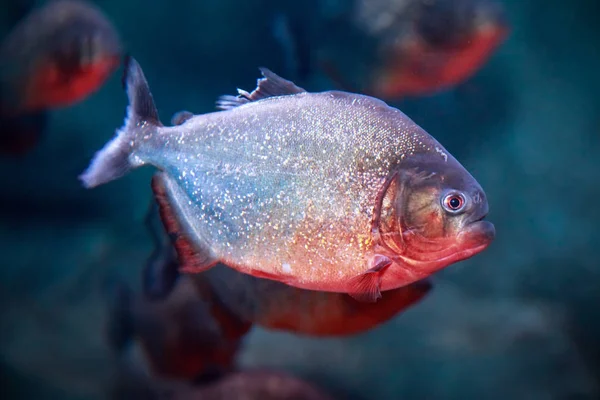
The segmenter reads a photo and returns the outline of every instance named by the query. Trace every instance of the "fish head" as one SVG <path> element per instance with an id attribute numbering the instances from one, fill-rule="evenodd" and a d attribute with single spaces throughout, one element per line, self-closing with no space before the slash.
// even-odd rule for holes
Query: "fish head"
<path id="1" fill-rule="evenodd" d="M 406 162 L 389 187 L 384 197 L 380 215 L 379 225 L 381 241 L 390 253 L 392 259 L 409 269 L 417 276 L 425 276 L 451 264 L 468 258 L 482 251 L 489 246 L 495 236 L 494 224 L 484 220 L 489 210 L 486 194 L 476 180 L 448 153 L 437 146 L 435 156 L 423 155 Z"/>

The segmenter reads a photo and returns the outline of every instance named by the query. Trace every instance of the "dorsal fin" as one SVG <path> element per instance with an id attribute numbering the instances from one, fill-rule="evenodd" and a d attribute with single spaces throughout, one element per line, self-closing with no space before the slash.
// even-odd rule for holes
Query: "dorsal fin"
<path id="1" fill-rule="evenodd" d="M 264 77 L 257 80 L 257 88 L 250 93 L 238 88 L 238 96 L 226 95 L 220 97 L 217 101 L 217 109 L 226 110 L 234 108 L 247 103 L 271 97 L 283 96 L 306 92 L 306 90 L 297 86 L 292 82 L 282 78 L 273 72 L 263 67 L 259 69 Z"/>

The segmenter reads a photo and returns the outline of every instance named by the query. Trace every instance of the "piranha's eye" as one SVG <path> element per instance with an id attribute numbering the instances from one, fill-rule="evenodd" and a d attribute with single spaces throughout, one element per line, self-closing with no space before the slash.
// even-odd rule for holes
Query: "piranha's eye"
<path id="1" fill-rule="evenodd" d="M 446 210 L 452 213 L 457 213 L 461 211 L 464 207 L 466 202 L 464 196 L 459 193 L 450 193 L 445 196 L 442 202 L 443 205 Z"/>

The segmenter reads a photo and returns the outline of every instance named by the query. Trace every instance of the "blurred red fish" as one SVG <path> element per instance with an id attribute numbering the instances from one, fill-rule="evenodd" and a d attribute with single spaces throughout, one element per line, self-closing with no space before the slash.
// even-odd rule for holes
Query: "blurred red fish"
<path id="1" fill-rule="evenodd" d="M 418 16 L 411 21 L 411 32 L 386 50 L 389 54 L 384 63 L 373 74 L 367 92 L 383 98 L 395 98 L 404 96 L 430 94 L 456 85 L 468 79 L 481 68 L 507 36 L 508 29 L 501 6 L 494 0 L 436 0 L 421 2 Z"/>
<path id="2" fill-rule="evenodd" d="M 192 282 L 188 277 L 182 277 L 174 285 L 168 296 L 160 301 L 149 300 L 141 296 L 134 297 L 122 284 L 113 299 L 111 318 L 109 325 L 109 338 L 114 348 L 121 351 L 129 346 L 132 341 L 139 344 L 142 349 L 152 373 L 162 378 L 193 380 L 230 371 L 234 366 L 236 355 L 241 344 L 241 339 L 250 328 L 250 324 L 242 321 L 227 310 L 212 296 L 207 288 Z"/>
<path id="3" fill-rule="evenodd" d="M 213 289 L 230 309 L 245 320 L 250 321 L 268 329 L 279 330 L 310 336 L 347 336 L 361 333 L 370 330 L 387 321 L 418 302 L 431 290 L 432 286 L 429 280 L 420 281 L 401 288 L 383 292 L 382 297 L 375 303 L 360 302 L 345 293 L 322 292 L 295 288 L 276 281 L 258 278 L 238 272 L 222 265 L 198 275 L 209 280 Z"/>
<path id="4" fill-rule="evenodd" d="M 314 63 L 339 86 L 348 91 L 361 92 L 387 100 L 409 96 L 428 95 L 454 86 L 467 80 L 481 68 L 507 36 L 509 29 L 502 4 L 497 0 L 356 0 L 345 2 L 330 2 L 316 0 L 316 10 L 309 23 L 297 17 L 292 18 L 277 16 L 274 35 L 282 46 L 287 64 L 300 64 L 295 69 L 299 71 L 307 71 L 303 64 Z"/>
<path id="5" fill-rule="evenodd" d="M 83 1 L 69 0 L 53 0 L 40 7 L 33 10 L 17 24 L 0 46 L 0 103 L 5 114 L 15 115 L 71 105 L 82 100 L 99 89 L 104 82 L 119 65 L 122 51 L 119 36 L 110 22 L 100 10 L 91 4 Z"/>
<path id="6" fill-rule="evenodd" d="M 186 276 L 193 280 L 202 292 L 212 292 L 226 307 L 243 320 L 260 325 L 268 329 L 282 330 L 298 334 L 317 336 L 343 336 L 356 334 L 372 329 L 418 302 L 431 290 L 432 286 L 429 280 L 422 280 L 404 287 L 384 292 L 378 302 L 374 303 L 361 302 L 344 293 L 324 292 L 296 288 L 279 282 L 238 272 L 224 265 L 220 265 L 202 273 Z M 170 246 L 162 246 L 163 256 L 157 256 L 162 262 L 146 272 L 145 283 L 155 282 L 148 287 L 159 288 L 164 297 L 174 283 L 173 272 L 177 266 L 167 260 L 176 255 Z M 191 247 L 172 215 L 172 211 L 163 194 L 164 189 L 160 178 L 157 174 L 153 180 L 153 189 L 160 206 L 160 210 L 169 232 L 173 234 L 179 249 L 190 251 Z M 189 256 L 181 253 L 180 261 L 184 264 Z"/>

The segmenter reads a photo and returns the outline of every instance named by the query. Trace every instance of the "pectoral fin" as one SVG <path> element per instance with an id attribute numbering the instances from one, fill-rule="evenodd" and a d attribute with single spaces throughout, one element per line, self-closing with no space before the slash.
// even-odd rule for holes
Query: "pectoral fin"
<path id="1" fill-rule="evenodd" d="M 369 263 L 370 267 L 367 271 L 351 279 L 349 283 L 350 289 L 348 293 L 351 297 L 361 302 L 376 302 L 381 296 L 380 286 L 381 282 L 381 277 L 383 273 L 392 263 L 391 259 L 382 255 L 376 254 L 371 259 Z"/>

